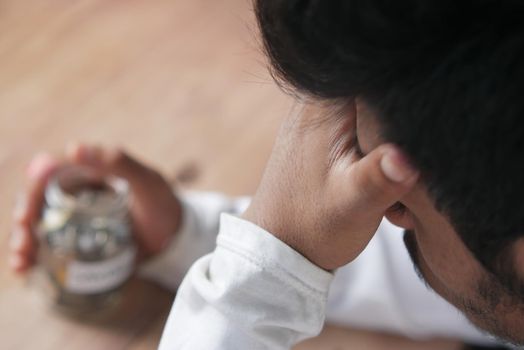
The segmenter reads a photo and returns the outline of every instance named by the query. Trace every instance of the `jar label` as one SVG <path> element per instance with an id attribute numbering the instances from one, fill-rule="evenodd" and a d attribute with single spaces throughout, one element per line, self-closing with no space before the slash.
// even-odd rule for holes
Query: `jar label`
<path id="1" fill-rule="evenodd" d="M 65 289 L 70 292 L 81 294 L 88 294 L 99 293 L 107 291 L 117 287 L 123 283 L 131 275 L 134 266 L 133 264 L 135 256 L 135 249 L 131 247 L 113 258 L 100 262 L 88 262 L 74 261 L 69 264 L 67 269 L 67 273 L 65 281 Z"/>

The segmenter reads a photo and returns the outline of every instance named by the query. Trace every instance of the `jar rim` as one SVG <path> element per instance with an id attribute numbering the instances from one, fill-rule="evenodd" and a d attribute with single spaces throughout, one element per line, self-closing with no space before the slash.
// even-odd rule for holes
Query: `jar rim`
<path id="1" fill-rule="evenodd" d="M 129 185 L 126 180 L 120 177 L 112 176 L 101 176 L 91 169 L 83 166 L 73 165 L 66 165 L 55 172 L 49 181 L 45 193 L 45 199 L 48 205 L 52 207 L 62 208 L 72 210 L 79 210 L 102 214 L 119 212 L 127 209 L 127 204 L 129 193 Z M 96 182 L 111 189 L 115 195 L 114 198 L 105 205 L 85 205 L 73 194 L 64 189 L 60 181 L 76 177 L 79 182 L 85 181 L 86 184 Z"/>

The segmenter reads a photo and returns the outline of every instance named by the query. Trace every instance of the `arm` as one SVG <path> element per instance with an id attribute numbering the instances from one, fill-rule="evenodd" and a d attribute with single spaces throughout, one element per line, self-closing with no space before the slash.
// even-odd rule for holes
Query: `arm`
<path id="1" fill-rule="evenodd" d="M 241 220 L 225 216 L 222 222 L 217 247 L 213 253 L 197 261 L 186 276 L 177 296 L 161 342 L 161 349 L 287 349 L 299 341 L 319 333 L 323 322 L 326 296 L 331 276 L 329 272 L 355 259 L 372 238 L 386 209 L 397 201 L 416 181 L 417 173 L 407 167 L 395 146 L 385 146 L 359 161 L 353 152 L 344 149 L 353 145 L 351 138 L 336 142 L 341 130 L 351 129 L 354 119 L 322 115 L 325 111 L 314 108 L 305 108 L 301 113 L 284 122 L 260 186 L 255 197 Z M 330 151 L 332 146 L 342 147 L 335 152 Z"/>
<path id="2" fill-rule="evenodd" d="M 191 268 L 179 290 L 163 334 L 160 349 L 254 349 L 286 349 L 303 339 L 318 334 L 322 327 L 328 286 L 332 278 L 331 274 L 319 268 L 269 233 L 251 223 L 230 215 L 224 214 L 221 219 L 220 233 L 217 240 L 217 247 L 214 253 L 199 259 Z"/>

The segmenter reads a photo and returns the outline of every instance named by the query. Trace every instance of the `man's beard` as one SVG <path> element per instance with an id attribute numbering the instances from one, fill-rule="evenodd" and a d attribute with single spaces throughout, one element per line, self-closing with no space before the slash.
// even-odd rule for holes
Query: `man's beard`
<path id="1" fill-rule="evenodd" d="M 498 339 L 500 343 L 512 346 L 523 346 L 522 339 L 518 339 L 499 323 L 493 312 L 496 307 L 500 302 L 500 291 L 497 287 L 493 279 L 487 278 L 483 278 L 478 284 L 479 298 L 484 302 L 475 301 L 460 296 L 448 289 L 449 302 L 459 309 L 467 318 L 470 323 L 481 332 Z M 416 274 L 425 285 L 429 289 L 440 295 L 431 286 L 425 278 L 420 265 L 419 251 L 416 239 L 415 232 L 411 230 L 404 230 L 403 240 L 414 267 Z"/>
<path id="2" fill-rule="evenodd" d="M 404 230 L 403 240 L 414 267 L 415 272 L 422 282 L 430 289 L 432 289 L 425 279 L 423 274 L 420 268 L 420 263 L 418 255 L 418 246 L 416 240 L 414 231 L 410 230 Z"/>

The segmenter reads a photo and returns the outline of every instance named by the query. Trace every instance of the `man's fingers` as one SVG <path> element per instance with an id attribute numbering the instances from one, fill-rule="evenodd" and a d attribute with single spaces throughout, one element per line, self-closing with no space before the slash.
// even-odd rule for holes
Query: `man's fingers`
<path id="1" fill-rule="evenodd" d="M 48 154 L 39 154 L 32 159 L 27 170 L 27 174 L 29 182 L 26 192 L 18 198 L 13 214 L 13 226 L 9 244 L 10 255 L 9 262 L 12 269 L 16 271 L 21 271 L 29 267 L 34 259 L 35 252 L 37 244 L 33 231 L 39 219 L 44 202 L 45 189 L 50 176 L 58 166 L 58 161 Z"/>
<path id="2" fill-rule="evenodd" d="M 58 167 L 59 166 L 59 162 L 49 154 L 39 154 L 33 158 L 27 170 L 27 174 L 29 182 L 26 193 L 19 198 L 14 211 L 13 216 L 15 224 L 23 226 L 31 230 L 35 223 L 39 218 L 43 206 L 45 191 L 49 178 Z"/>
<path id="3" fill-rule="evenodd" d="M 140 195 L 148 190 L 149 179 L 157 173 L 130 156 L 125 152 L 119 149 L 111 149 L 85 145 L 80 144 L 69 147 L 67 153 L 69 160 L 76 164 L 87 166 L 104 175 L 114 175 L 126 179 L 129 183 L 135 195 Z"/>
<path id="4" fill-rule="evenodd" d="M 13 252 L 28 255 L 32 254 L 34 249 L 33 245 L 32 234 L 28 229 L 29 228 L 19 225 L 15 224 L 9 242 L 9 248 L 11 252 Z"/>
<path id="5" fill-rule="evenodd" d="M 355 163 L 351 170 L 352 174 L 351 179 L 353 180 L 352 187 L 354 205 L 370 209 L 370 214 L 378 215 L 382 216 L 386 209 L 392 205 L 413 188 L 418 179 L 419 173 L 409 162 L 407 158 L 398 147 L 390 144 L 386 144 L 378 147 L 359 161 Z"/>
<path id="6" fill-rule="evenodd" d="M 31 232 L 27 228 L 15 225 L 9 241 L 9 248 L 8 263 L 10 268 L 16 272 L 22 272 L 26 270 L 34 263 L 35 257 L 35 251 L 34 238 Z"/>
<path id="7" fill-rule="evenodd" d="M 8 265 L 10 269 L 18 273 L 21 273 L 25 271 L 29 268 L 31 264 L 31 260 L 28 259 L 24 256 L 17 253 L 11 253 L 8 257 Z"/>

